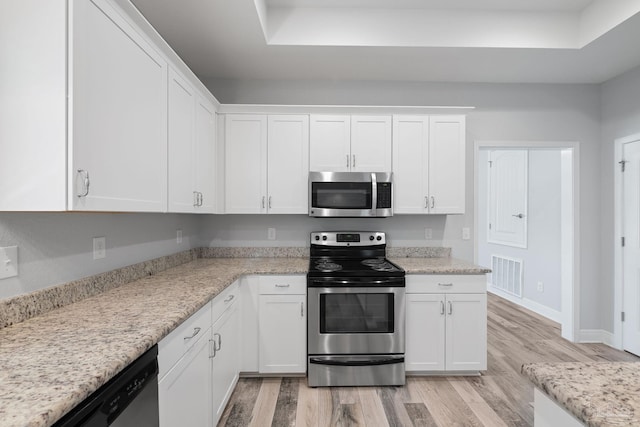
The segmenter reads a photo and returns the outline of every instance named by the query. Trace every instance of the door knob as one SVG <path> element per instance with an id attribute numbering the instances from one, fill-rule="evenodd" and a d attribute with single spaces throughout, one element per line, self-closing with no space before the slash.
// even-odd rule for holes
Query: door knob
<path id="1" fill-rule="evenodd" d="M 516 217 L 522 219 L 524 216 L 521 212 L 520 214 L 515 215 L 515 214 L 511 216 Z"/>

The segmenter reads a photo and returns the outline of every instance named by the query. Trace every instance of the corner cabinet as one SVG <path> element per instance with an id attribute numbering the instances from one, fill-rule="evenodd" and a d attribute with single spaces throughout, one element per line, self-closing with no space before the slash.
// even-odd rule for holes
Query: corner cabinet
<path id="1" fill-rule="evenodd" d="M 406 302 L 406 370 L 408 374 L 415 374 L 439 372 L 477 372 L 487 369 L 487 329 L 486 280 L 484 275 L 407 275 Z"/>
<path id="2" fill-rule="evenodd" d="M 393 161 L 394 183 L 394 213 L 401 214 L 461 214 L 465 212 L 465 168 L 466 142 L 465 117 L 457 115 L 445 116 L 417 116 L 393 115 Z"/>
<path id="3" fill-rule="evenodd" d="M 390 172 L 392 165 L 391 159 L 392 151 L 391 147 L 392 139 L 391 116 L 323 115 L 310 115 L 310 170 L 317 171 L 344 172 L 348 171 L 381 172 Z"/>
<path id="4" fill-rule="evenodd" d="M 308 203 L 309 119 L 307 115 L 271 115 L 227 114 L 224 121 L 225 178 L 225 213 L 274 213 L 285 213 L 290 214 L 307 213 Z"/>

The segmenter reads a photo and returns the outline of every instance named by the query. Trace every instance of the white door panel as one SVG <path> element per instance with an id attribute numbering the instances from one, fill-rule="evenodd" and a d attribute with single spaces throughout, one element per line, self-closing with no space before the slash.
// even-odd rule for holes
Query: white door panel
<path id="1" fill-rule="evenodd" d="M 623 145 L 623 157 L 626 162 L 623 177 L 623 235 L 625 239 L 625 244 L 623 248 L 623 310 L 625 314 L 625 320 L 623 324 L 623 349 L 640 356 L 640 140 Z"/>
<path id="2" fill-rule="evenodd" d="M 489 219 L 487 241 L 491 243 L 524 248 L 527 248 L 527 220 L 528 182 L 528 150 L 494 150 L 489 153 L 490 164 L 489 173 Z"/>

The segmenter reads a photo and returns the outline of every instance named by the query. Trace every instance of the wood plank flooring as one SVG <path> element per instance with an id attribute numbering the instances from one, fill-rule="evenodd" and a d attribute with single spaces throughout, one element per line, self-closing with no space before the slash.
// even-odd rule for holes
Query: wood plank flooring
<path id="1" fill-rule="evenodd" d="M 611 361 L 639 361 L 637 357 L 601 344 L 573 344 L 561 338 L 559 325 L 549 320 L 489 293 L 488 298 L 488 369 L 479 377 L 408 377 L 405 387 L 368 387 L 310 388 L 306 386 L 306 378 L 241 378 L 217 427 L 266 426 L 283 427 L 287 426 L 310 427 L 339 426 L 393 427 L 470 426 L 533 426 L 533 386 L 520 372 L 521 364 L 532 362 Z"/>

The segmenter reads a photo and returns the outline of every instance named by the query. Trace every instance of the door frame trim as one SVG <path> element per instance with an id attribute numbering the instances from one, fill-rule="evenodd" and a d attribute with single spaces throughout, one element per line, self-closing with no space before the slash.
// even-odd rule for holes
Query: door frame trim
<path id="1" fill-rule="evenodd" d="M 636 133 L 631 135 L 614 140 L 614 160 L 613 164 L 614 168 L 614 233 L 613 237 L 614 251 L 614 275 L 613 340 L 612 346 L 623 351 L 623 328 L 621 316 L 619 315 L 623 310 L 623 300 L 624 296 L 623 287 L 623 252 L 621 244 L 622 231 L 623 223 L 622 219 L 623 211 L 623 203 L 622 172 L 618 164 L 622 157 L 624 144 L 630 143 L 636 141 L 640 141 L 640 133 Z"/>
<path id="2" fill-rule="evenodd" d="M 478 218 L 479 166 L 478 166 L 480 150 L 493 149 L 527 149 L 531 150 L 548 149 L 560 150 L 561 154 L 562 175 L 570 174 L 572 182 L 563 185 L 563 191 L 567 191 L 572 197 L 572 202 L 562 206 L 561 257 L 561 287 L 561 336 L 570 341 L 575 342 L 580 339 L 580 288 L 575 284 L 580 283 L 580 156 L 580 143 L 576 141 L 555 141 L 475 140 L 474 146 L 474 263 L 478 263 L 479 227 Z"/>

